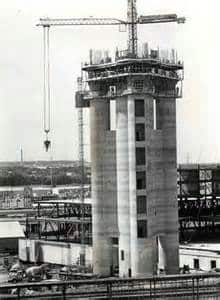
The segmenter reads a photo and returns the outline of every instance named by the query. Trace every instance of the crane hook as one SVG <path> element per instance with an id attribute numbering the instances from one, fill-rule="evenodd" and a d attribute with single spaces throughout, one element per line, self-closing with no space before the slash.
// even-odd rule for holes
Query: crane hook
<path id="1" fill-rule="evenodd" d="M 46 152 L 48 152 L 49 149 L 51 145 L 51 141 L 47 139 L 44 141 L 44 144 Z"/>
<path id="2" fill-rule="evenodd" d="M 48 132 L 46 132 L 46 138 L 44 142 L 44 144 L 46 152 L 48 152 L 48 151 L 51 146 L 51 142 L 48 138 Z"/>
<path id="3" fill-rule="evenodd" d="M 44 141 L 44 146 L 47 153 L 48 151 L 51 146 L 51 142 L 48 138 L 48 135 L 50 131 L 50 63 L 49 44 L 49 26 L 44 26 L 44 130 L 46 135 L 46 139 Z"/>

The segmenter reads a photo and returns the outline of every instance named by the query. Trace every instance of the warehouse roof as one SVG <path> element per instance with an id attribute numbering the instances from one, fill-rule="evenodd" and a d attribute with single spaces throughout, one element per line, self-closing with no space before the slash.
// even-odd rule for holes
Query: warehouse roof
<path id="1" fill-rule="evenodd" d="M 182 244 L 180 245 L 180 249 L 194 250 L 199 251 L 203 251 L 216 252 L 220 253 L 220 243 L 191 243 L 187 244 Z"/>

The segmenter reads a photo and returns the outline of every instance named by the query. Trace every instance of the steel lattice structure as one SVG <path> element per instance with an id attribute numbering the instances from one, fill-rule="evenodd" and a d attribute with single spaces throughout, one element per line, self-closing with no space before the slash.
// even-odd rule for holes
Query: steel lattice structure
<path id="1" fill-rule="evenodd" d="M 220 228 L 220 165 L 180 165 L 178 169 L 178 198 L 179 214 L 180 236 L 182 240 L 190 241 L 193 239 L 198 239 L 202 236 L 205 236 L 205 239 L 215 239 Z"/>

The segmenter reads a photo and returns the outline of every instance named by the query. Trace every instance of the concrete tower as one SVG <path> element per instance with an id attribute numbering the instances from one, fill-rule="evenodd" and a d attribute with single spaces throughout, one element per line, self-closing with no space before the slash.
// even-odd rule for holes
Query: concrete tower
<path id="1" fill-rule="evenodd" d="M 178 220 L 177 197 L 176 160 L 176 98 L 180 98 L 181 90 L 177 86 L 182 79 L 183 65 L 175 60 L 175 55 L 171 55 L 172 59 L 163 59 L 159 57 L 159 52 L 151 50 L 148 54 L 148 47 L 145 47 L 144 57 L 134 58 L 125 53 L 121 54 L 117 52 L 115 61 L 106 58 L 97 63 L 84 66 L 83 70 L 87 72 L 89 91 L 77 94 L 76 101 L 77 105 L 90 107 L 92 179 L 93 223 L 93 258 L 94 272 L 104 275 L 111 275 L 112 265 L 119 263 L 119 276 L 138 276 L 155 274 L 160 267 L 168 274 L 178 273 L 179 266 L 178 257 Z M 116 130 L 112 131 L 110 127 L 110 100 L 114 100 L 116 108 Z"/>

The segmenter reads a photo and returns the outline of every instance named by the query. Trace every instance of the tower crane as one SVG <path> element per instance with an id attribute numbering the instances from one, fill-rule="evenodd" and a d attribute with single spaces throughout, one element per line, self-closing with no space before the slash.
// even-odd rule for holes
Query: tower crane
<path id="1" fill-rule="evenodd" d="M 146 16 L 142 15 L 138 16 L 137 11 L 137 5 L 136 7 L 137 0 L 127 0 L 127 20 L 123 20 L 114 18 L 95 18 L 91 17 L 87 18 L 40 18 L 39 24 L 36 25 L 43 27 L 44 37 L 44 129 L 46 136 L 44 143 L 45 148 L 47 152 L 51 144 L 49 139 L 50 125 L 50 66 L 49 43 L 49 33 L 50 27 L 69 26 L 112 26 L 116 25 L 118 26 L 122 25 L 128 27 L 128 42 L 127 57 L 136 58 L 138 54 L 138 42 L 137 27 L 138 25 L 153 24 L 173 22 L 178 24 L 185 23 L 185 17 L 179 17 L 175 14 L 150 15 Z M 80 155 L 79 159 L 81 163 L 82 168 L 84 168 L 83 136 L 83 132 L 79 132 L 80 152 L 79 150 Z M 83 131 L 83 117 L 82 110 L 79 109 L 79 130 Z M 81 201 L 83 205 L 84 201 L 84 189 L 83 185 L 84 177 L 84 170 L 82 170 Z M 84 233 L 82 229 L 82 244 L 84 244 Z M 82 253 L 84 250 L 84 257 L 85 255 L 85 250 L 83 246 Z M 78 84 L 81 84 L 79 79 Z"/>
<path id="2" fill-rule="evenodd" d="M 172 22 L 179 23 L 185 23 L 185 17 L 179 17 L 175 14 L 171 14 L 151 15 L 144 16 L 142 15 L 138 16 L 137 12 L 137 8 L 136 4 L 137 0 L 127 0 L 128 7 L 127 10 L 127 20 L 123 20 L 114 18 L 95 18 L 91 17 L 87 18 L 40 18 L 40 22 L 36 26 L 42 26 L 44 30 L 44 130 L 46 135 L 46 139 L 44 143 L 45 148 L 47 152 L 51 144 L 51 143 L 48 137 L 50 130 L 50 70 L 49 47 L 49 30 L 51 26 L 93 26 L 124 25 L 128 27 L 128 51 L 127 49 L 128 56 L 137 57 L 138 45 L 137 25 L 165 23 Z"/>

